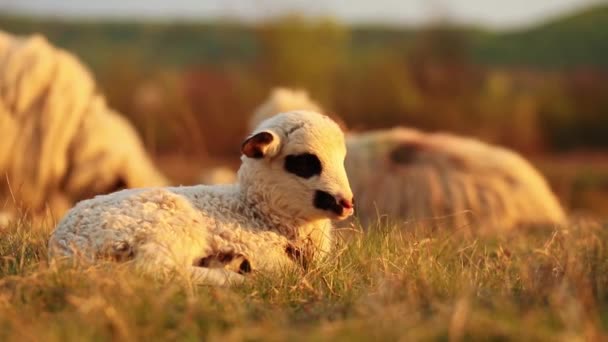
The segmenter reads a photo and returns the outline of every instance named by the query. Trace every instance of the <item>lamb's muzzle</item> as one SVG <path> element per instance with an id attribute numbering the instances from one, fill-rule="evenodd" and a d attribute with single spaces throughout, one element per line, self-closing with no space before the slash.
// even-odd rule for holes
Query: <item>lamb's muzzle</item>
<path id="1" fill-rule="evenodd" d="M 334 196 L 327 192 L 321 190 L 317 190 L 313 201 L 313 205 L 317 208 L 322 210 L 326 210 L 336 214 L 339 219 L 344 219 L 354 214 L 354 198 L 348 199 L 341 196 Z"/>
<path id="2" fill-rule="evenodd" d="M 353 209 L 354 207 L 354 198 L 350 199 L 352 200 L 342 199 L 338 202 L 343 208 L 348 209 Z"/>

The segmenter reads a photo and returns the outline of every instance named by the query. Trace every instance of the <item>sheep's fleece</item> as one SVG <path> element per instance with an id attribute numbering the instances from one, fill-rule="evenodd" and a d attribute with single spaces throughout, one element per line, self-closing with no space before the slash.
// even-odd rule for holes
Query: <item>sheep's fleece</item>
<path id="1" fill-rule="evenodd" d="M 130 260 L 141 271 L 155 275 L 163 275 L 185 270 L 199 284 L 224 285 L 242 281 L 244 273 L 252 271 L 275 271 L 289 266 L 319 261 L 331 248 L 331 219 L 344 219 L 352 214 L 352 195 L 343 165 L 346 152 L 343 134 L 338 126 L 328 117 L 313 112 L 291 112 L 278 115 L 263 122 L 243 144 L 242 163 L 238 173 L 238 183 L 229 185 L 173 187 L 163 188 L 130 189 L 80 202 L 61 221 L 49 241 L 50 257 L 67 256 L 93 262 L 100 259 Z M 315 155 L 320 164 L 301 162 L 300 156 L 308 156 Z M 348 204 L 337 207 L 341 200 L 348 200 Z M 318 201 L 319 192 L 327 195 Z"/>
<path id="2" fill-rule="evenodd" d="M 199 178 L 200 184 L 207 184 L 211 185 L 222 184 L 233 184 L 236 180 L 236 172 L 232 169 L 226 166 L 218 166 L 205 169 Z"/>
<path id="3" fill-rule="evenodd" d="M 440 133 L 431 134 L 408 128 L 395 128 L 362 133 L 351 132 L 346 135 L 347 150 L 346 169 L 357 203 L 356 210 L 360 219 L 367 224 L 385 216 L 391 220 L 405 220 L 417 222 L 424 226 L 451 226 L 479 230 L 502 230 L 530 224 L 552 225 L 565 223 L 566 215 L 542 175 L 519 155 L 509 150 L 484 143 L 475 139 Z M 251 120 L 252 124 L 277 113 L 279 107 L 282 111 L 320 107 L 302 90 L 291 90 L 287 88 L 278 88 L 272 91 L 268 99 L 256 111 Z"/>
<path id="4" fill-rule="evenodd" d="M 361 218 L 368 221 L 376 219 L 378 214 L 385 215 L 390 219 L 401 219 L 417 221 L 422 225 L 439 226 L 445 225 L 477 230 L 503 230 L 525 225 L 547 225 L 563 224 L 566 219 L 562 208 L 543 177 L 523 158 L 510 150 L 486 144 L 477 140 L 443 133 L 431 134 L 401 127 L 388 130 L 373 131 L 349 136 L 347 142 L 349 156 L 346 161 L 346 166 L 357 200 L 357 210 L 361 212 Z"/>
<path id="5" fill-rule="evenodd" d="M 260 105 L 254 112 L 249 120 L 249 130 L 253 130 L 264 120 L 275 114 L 295 110 L 304 110 L 316 112 L 321 112 L 321 106 L 312 100 L 306 90 L 277 87 L 271 91 L 270 95 L 265 102 Z"/>
<path id="6" fill-rule="evenodd" d="M 31 214 L 42 215 L 48 207 L 55 217 L 59 217 L 77 201 L 120 188 L 165 185 L 166 181 L 155 168 L 149 159 L 135 131 L 126 120 L 107 106 L 103 97 L 98 92 L 91 74 L 74 56 L 63 50 L 53 47 L 43 36 L 17 37 L 0 31 L 0 136 L 2 140 L 0 147 L 0 210 L 5 215 L 20 206 L 25 207 Z"/>

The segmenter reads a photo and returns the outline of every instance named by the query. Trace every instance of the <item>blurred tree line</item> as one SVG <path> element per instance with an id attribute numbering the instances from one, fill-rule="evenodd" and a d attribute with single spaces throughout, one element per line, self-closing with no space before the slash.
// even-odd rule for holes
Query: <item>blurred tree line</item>
<path id="1" fill-rule="evenodd" d="M 41 32 L 57 44 L 73 51 L 93 68 L 100 85 L 112 105 L 132 119 L 153 152 L 178 151 L 199 156 L 236 154 L 250 114 L 274 86 L 287 86 L 305 89 L 329 111 L 339 115 L 354 130 L 406 125 L 433 131 L 439 130 L 474 135 L 488 141 L 503 144 L 528 152 L 546 152 L 573 149 L 607 149 L 608 142 L 608 64 L 581 62 L 579 50 L 575 62 L 567 67 L 559 63 L 531 64 L 520 61 L 530 52 L 524 49 L 519 56 L 504 63 L 490 63 L 480 58 L 480 51 L 502 58 L 500 41 L 510 41 L 502 47 L 512 47 L 514 37 L 522 36 L 519 47 L 540 32 L 564 32 L 565 28 L 554 23 L 530 31 L 528 36 L 521 32 L 497 35 L 490 43 L 487 33 L 442 23 L 414 31 L 379 28 L 348 28 L 330 19 L 309 20 L 296 17 L 287 17 L 253 27 L 229 23 L 207 24 L 134 24 L 62 23 L 9 18 L 0 18 L 0 28 L 15 32 Z M 608 40 L 596 39 L 608 31 L 607 10 L 601 8 L 592 13 L 598 33 L 589 34 L 593 58 L 608 51 Z M 563 20 L 568 27 L 581 22 L 580 18 Z M 585 21 L 585 32 L 594 32 Z"/>

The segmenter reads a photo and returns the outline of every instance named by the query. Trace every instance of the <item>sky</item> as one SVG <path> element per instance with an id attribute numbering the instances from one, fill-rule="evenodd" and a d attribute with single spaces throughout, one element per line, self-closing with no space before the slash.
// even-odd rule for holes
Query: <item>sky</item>
<path id="1" fill-rule="evenodd" d="M 512 28 L 530 25 L 596 3 L 608 3 L 608 0 L 99 0 L 0 0 L 0 13 L 14 12 L 30 14 L 59 16 L 128 18 L 147 19 L 210 19 L 225 18 L 249 21 L 255 21 L 286 14 L 297 13 L 313 16 L 331 16 L 348 23 L 382 23 L 392 25 L 418 25 L 439 19 L 449 19 L 456 22 L 499 28 Z"/>

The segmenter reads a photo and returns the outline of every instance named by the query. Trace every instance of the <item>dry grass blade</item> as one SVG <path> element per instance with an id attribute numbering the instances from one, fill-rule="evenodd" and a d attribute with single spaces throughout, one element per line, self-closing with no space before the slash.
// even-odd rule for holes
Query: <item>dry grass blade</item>
<path id="1" fill-rule="evenodd" d="M 472 339 L 552 340 L 599 339 L 606 337 L 608 309 L 608 260 L 604 252 L 608 244 L 608 230 L 596 224 L 565 231 L 533 230 L 499 236 L 474 236 L 453 233 L 450 229 L 426 231 L 418 225 L 381 225 L 365 230 L 358 226 L 340 231 L 337 245 L 329 260 L 305 272 L 288 272 L 276 275 L 258 274 L 243 286 L 229 289 L 197 287 L 177 278 L 163 282 L 132 274 L 126 266 L 108 264 L 85 269 L 46 264 L 46 235 L 22 224 L 3 232 L 0 241 L 0 340 L 129 340 L 152 339 L 292 339 L 296 340 L 371 339 L 445 339 L 453 341 Z"/>

